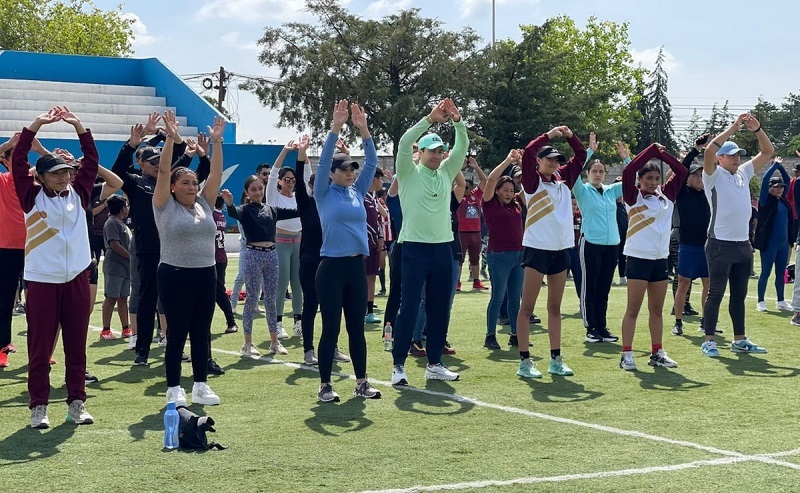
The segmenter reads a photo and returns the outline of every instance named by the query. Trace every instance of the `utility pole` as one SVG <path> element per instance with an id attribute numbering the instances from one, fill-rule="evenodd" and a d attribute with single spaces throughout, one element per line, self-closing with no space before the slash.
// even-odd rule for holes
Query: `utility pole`
<path id="1" fill-rule="evenodd" d="M 221 65 L 219 75 L 218 95 L 217 102 L 217 108 L 220 113 L 224 112 L 223 111 L 223 106 L 226 95 L 227 77 L 225 69 Z"/>
<path id="2" fill-rule="evenodd" d="M 492 49 L 494 50 L 495 46 L 496 36 L 496 0 L 492 0 Z"/>

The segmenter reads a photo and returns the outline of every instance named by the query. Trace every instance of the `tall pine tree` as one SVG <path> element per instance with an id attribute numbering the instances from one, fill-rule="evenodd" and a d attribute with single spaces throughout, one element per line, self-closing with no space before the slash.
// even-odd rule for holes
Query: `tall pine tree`
<path id="1" fill-rule="evenodd" d="M 675 154 L 679 149 L 675 139 L 671 113 L 671 105 L 667 96 L 668 86 L 668 76 L 663 66 L 664 58 L 663 47 L 659 50 L 654 69 L 649 75 L 649 79 L 644 86 L 644 95 L 640 104 L 640 109 L 642 116 L 637 146 L 639 150 L 654 142 L 658 142 L 665 146 L 669 152 Z"/>

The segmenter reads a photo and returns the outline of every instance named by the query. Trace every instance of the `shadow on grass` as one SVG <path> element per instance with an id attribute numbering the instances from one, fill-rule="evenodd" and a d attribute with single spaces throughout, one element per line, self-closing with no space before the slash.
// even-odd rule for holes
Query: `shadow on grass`
<path id="1" fill-rule="evenodd" d="M 163 431 L 164 425 L 162 411 L 160 410 L 155 413 L 145 416 L 138 422 L 128 426 L 128 430 L 134 441 L 140 441 L 145 439 L 145 432 L 149 431 L 156 432 Z"/>
<path id="2" fill-rule="evenodd" d="M 313 432 L 326 436 L 339 436 L 345 433 L 356 432 L 365 429 L 373 424 L 372 420 L 366 418 L 364 411 L 366 404 L 363 398 L 351 398 L 340 404 L 332 403 L 318 403 L 316 407 L 311 409 L 313 416 L 305 420 L 306 426 Z"/>
<path id="3" fill-rule="evenodd" d="M 46 459 L 62 452 L 58 447 L 72 437 L 75 433 L 76 425 L 68 423 L 64 423 L 48 430 L 33 429 L 26 426 L 0 442 L 0 460 L 9 461 L 6 466 Z"/>
<path id="4" fill-rule="evenodd" d="M 733 375 L 751 377 L 785 378 L 794 377 L 800 374 L 800 369 L 791 367 L 777 366 L 771 364 L 763 357 L 768 357 L 768 354 L 764 355 L 755 355 L 743 353 L 733 353 L 728 351 L 728 357 L 713 358 L 725 365 L 727 370 Z"/>
<path id="5" fill-rule="evenodd" d="M 400 411 L 412 412 L 425 415 L 454 415 L 466 413 L 474 408 L 474 404 L 466 400 L 461 399 L 455 396 L 455 390 L 447 381 L 433 380 L 426 380 L 424 389 L 418 388 L 414 389 L 395 387 L 399 394 L 394 404 Z"/>
<path id="6" fill-rule="evenodd" d="M 500 363 L 518 363 L 520 358 L 518 347 L 505 345 L 509 349 L 491 350 L 487 349 L 486 359 Z M 502 343 L 500 347 L 504 346 Z"/>
<path id="7" fill-rule="evenodd" d="M 25 365 L 12 368 L 4 368 L 0 369 L 0 380 L 2 380 L 0 386 L 16 385 L 22 382 L 27 382 L 27 372 L 28 368 L 26 363 Z M 19 356 L 9 357 L 9 362 L 12 364 L 19 362 Z"/>
<path id="8" fill-rule="evenodd" d="M 648 372 L 636 371 L 630 372 L 640 380 L 640 386 L 646 390 L 688 391 L 706 387 L 710 384 L 703 382 L 695 381 L 688 378 L 679 373 L 679 368 L 675 369 L 669 369 L 661 367 L 655 367 L 654 372 Z"/>
<path id="9" fill-rule="evenodd" d="M 585 350 L 583 355 L 588 357 L 599 358 L 607 360 L 618 358 L 621 351 L 620 345 L 613 343 L 601 343 L 603 342 L 591 343 L 586 342 L 585 345 Z"/>
<path id="10" fill-rule="evenodd" d="M 585 386 L 569 379 L 573 377 L 564 377 L 552 375 L 552 383 L 538 379 L 525 379 L 521 377 L 519 378 L 527 383 L 533 390 L 531 393 L 533 400 L 543 403 L 553 403 L 576 402 L 588 401 L 596 399 L 605 395 L 601 392 L 587 390 Z"/>

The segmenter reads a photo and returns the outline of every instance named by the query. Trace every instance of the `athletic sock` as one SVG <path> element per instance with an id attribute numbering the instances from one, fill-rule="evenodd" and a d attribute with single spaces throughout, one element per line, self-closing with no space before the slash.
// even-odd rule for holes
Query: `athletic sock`
<path id="1" fill-rule="evenodd" d="M 623 346 L 623 352 L 633 351 L 632 350 L 632 346 Z"/>
<path id="2" fill-rule="evenodd" d="M 293 317 L 294 322 L 301 320 L 301 315 L 298 314 L 294 314 Z"/>
<path id="3" fill-rule="evenodd" d="M 652 344 L 652 354 L 655 354 L 664 347 L 662 343 L 658 343 L 656 344 Z"/>
<path id="4" fill-rule="evenodd" d="M 277 322 L 282 322 L 283 315 L 282 317 L 282 315 L 278 315 L 277 318 Z"/>
<path id="5" fill-rule="evenodd" d="M 682 326 L 682 319 L 677 318 L 675 319 L 676 321 L 676 325 Z"/>
<path id="6" fill-rule="evenodd" d="M 101 330 L 106 331 L 110 331 L 110 327 L 103 327 L 103 329 Z"/>
<path id="7" fill-rule="evenodd" d="M 379 269 L 378 274 L 378 278 L 380 283 L 381 289 L 381 291 L 385 291 L 385 269 Z"/>
<path id="8" fill-rule="evenodd" d="M 374 313 L 374 303 L 370 301 L 367 301 L 367 313 L 369 314 Z"/>
<path id="9" fill-rule="evenodd" d="M 560 348 L 556 349 L 551 349 L 550 353 L 551 355 L 551 359 L 554 359 L 561 355 L 561 353 Z"/>
<path id="10" fill-rule="evenodd" d="M 129 325 L 123 325 L 122 329 L 125 330 L 129 329 L 130 328 Z"/>
<path id="11" fill-rule="evenodd" d="M 530 357 L 530 352 L 528 351 L 520 351 L 520 359 L 522 360 L 531 358 Z"/>

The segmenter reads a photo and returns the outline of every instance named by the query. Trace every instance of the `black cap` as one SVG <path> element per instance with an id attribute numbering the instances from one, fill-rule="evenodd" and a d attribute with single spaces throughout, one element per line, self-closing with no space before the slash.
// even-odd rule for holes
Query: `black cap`
<path id="1" fill-rule="evenodd" d="M 355 169 L 359 169 L 360 166 L 358 162 L 352 159 L 349 155 L 342 153 L 336 153 L 333 157 L 331 168 L 331 172 L 337 169 L 345 170 L 347 167 L 351 166 Z"/>
<path id="2" fill-rule="evenodd" d="M 784 182 L 781 177 L 774 177 L 770 178 L 769 182 L 769 186 L 770 188 L 775 187 L 784 187 L 786 186 Z"/>
<path id="3" fill-rule="evenodd" d="M 698 171 L 703 169 L 705 167 L 701 164 L 697 163 L 694 163 L 690 165 L 689 170 L 689 174 L 692 174 Z"/>
<path id="4" fill-rule="evenodd" d="M 141 152 L 141 161 L 150 161 L 156 158 L 156 157 L 160 158 L 161 154 L 161 148 L 157 147 L 145 147 Z"/>
<path id="5" fill-rule="evenodd" d="M 555 158 L 561 163 L 566 163 L 566 157 L 558 151 L 558 150 L 551 146 L 545 146 L 538 151 L 537 156 L 539 158 Z"/>
<path id="6" fill-rule="evenodd" d="M 76 167 L 68 163 L 62 158 L 52 154 L 51 154 L 40 157 L 37 161 L 36 168 L 37 175 L 49 172 L 54 172 L 63 169 L 76 169 Z"/>
<path id="7" fill-rule="evenodd" d="M 796 171 L 800 171 L 800 162 L 794 165 L 794 170 Z"/>
<path id="8" fill-rule="evenodd" d="M 513 178 L 517 177 L 522 175 L 522 170 L 519 166 L 515 165 L 513 165 L 510 170 L 509 175 Z"/>

